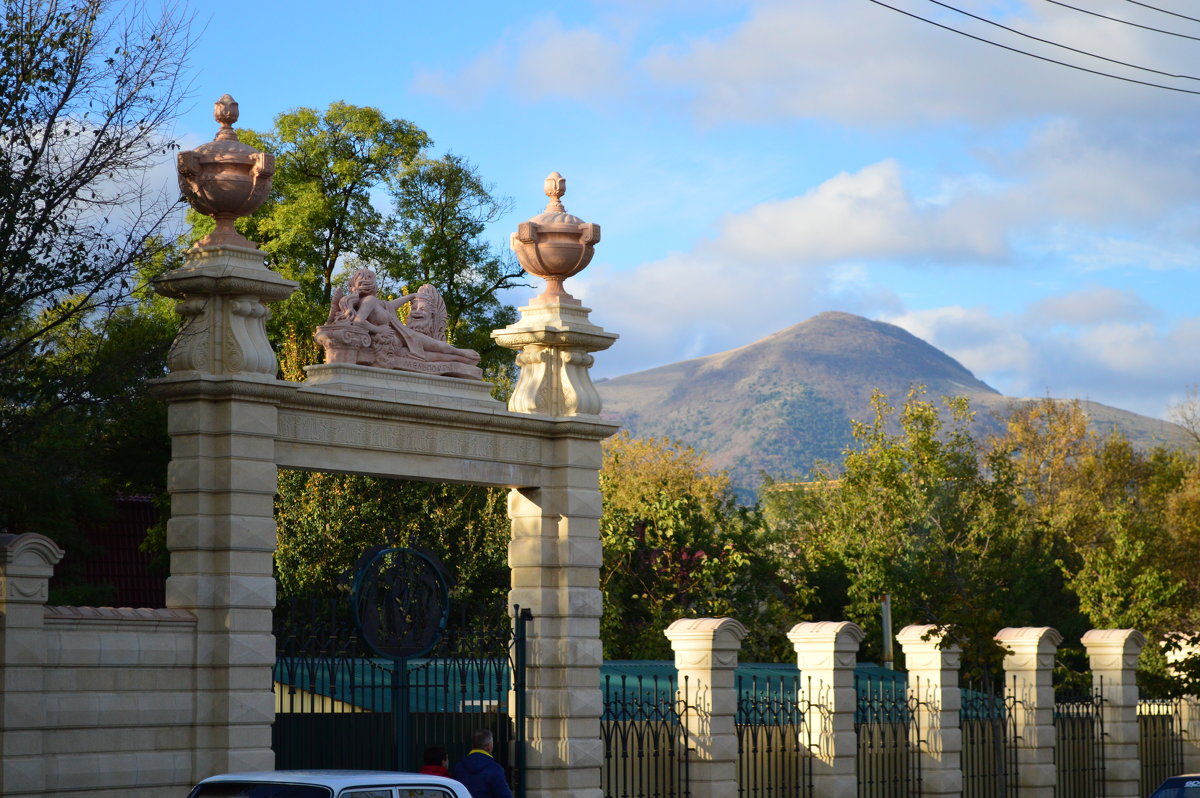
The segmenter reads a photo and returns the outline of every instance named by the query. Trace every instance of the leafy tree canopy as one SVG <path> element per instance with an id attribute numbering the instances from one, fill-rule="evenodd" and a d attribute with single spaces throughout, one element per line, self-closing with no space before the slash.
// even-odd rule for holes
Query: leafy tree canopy
<path id="1" fill-rule="evenodd" d="M 785 633 L 796 620 L 793 605 L 807 599 L 804 589 L 780 580 L 778 553 L 757 509 L 737 506 L 724 473 L 712 473 L 702 453 L 667 439 L 637 439 L 623 432 L 605 442 L 600 482 L 604 506 L 601 527 L 604 561 L 601 576 L 604 604 L 601 634 L 607 659 L 670 658 L 671 648 L 662 631 L 673 621 L 682 617 L 727 616 L 741 620 L 752 633 L 741 649 L 744 660 L 774 660 L 790 655 Z"/>
<path id="2" fill-rule="evenodd" d="M 7 477 L 0 495 L 0 526 L 11 532 L 37 531 L 51 536 L 68 549 L 79 549 L 78 527 L 101 520 L 111 508 L 112 493 L 146 490 L 157 458 L 141 438 L 162 421 L 162 412 L 133 387 L 159 373 L 169 331 L 163 318 L 134 311 L 135 291 L 165 261 L 166 223 L 175 198 L 148 190 L 144 174 L 176 147 L 166 133 L 186 95 L 185 70 L 190 45 L 189 18 L 169 9 L 156 16 L 107 0 L 52 2 L 19 0 L 0 7 L 0 179 L 0 465 Z"/>

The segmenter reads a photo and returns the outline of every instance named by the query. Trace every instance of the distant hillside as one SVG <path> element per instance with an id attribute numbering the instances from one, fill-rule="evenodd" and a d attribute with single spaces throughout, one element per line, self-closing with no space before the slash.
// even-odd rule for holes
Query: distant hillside
<path id="1" fill-rule="evenodd" d="M 967 396 L 977 413 L 975 432 L 981 436 L 1000 431 L 1004 418 L 1016 404 L 1033 400 L 1007 398 L 975 377 L 956 360 L 897 326 L 841 312 L 827 312 L 749 345 L 737 349 L 598 382 L 606 417 L 620 422 L 640 436 L 669 436 L 709 453 L 717 467 L 729 470 L 736 485 L 746 488 L 759 484 L 762 472 L 781 479 L 803 478 L 818 461 L 837 461 L 852 439 L 850 420 L 871 418 L 869 402 L 872 391 L 878 387 L 898 405 L 912 385 L 925 385 L 929 396 Z M 1083 403 L 1100 431 L 1115 426 L 1140 445 L 1184 442 L 1183 430 L 1172 424 L 1092 402 Z"/>

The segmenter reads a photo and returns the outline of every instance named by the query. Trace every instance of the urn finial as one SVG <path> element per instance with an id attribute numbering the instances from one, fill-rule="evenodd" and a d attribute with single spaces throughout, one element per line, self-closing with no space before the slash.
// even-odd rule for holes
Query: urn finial
<path id="1" fill-rule="evenodd" d="M 231 126 L 239 119 L 239 106 L 230 94 L 226 93 L 214 103 L 214 118 L 221 126 L 214 139 L 224 141 L 237 140 L 236 133 Z"/>
<path id="2" fill-rule="evenodd" d="M 212 141 L 193 150 L 180 152 L 177 157 L 179 184 L 183 196 L 195 210 L 216 219 L 216 227 L 213 232 L 196 243 L 195 247 L 229 246 L 256 249 L 256 245 L 237 232 L 233 225 L 236 219 L 252 214 L 269 196 L 274 168 L 274 155 L 258 151 L 239 140 L 232 126 L 239 116 L 238 104 L 228 93 L 214 103 L 214 118 L 221 126 Z"/>
<path id="3" fill-rule="evenodd" d="M 567 213 L 561 201 L 566 189 L 566 179 L 555 170 L 544 179 L 544 192 L 549 199 L 545 211 L 518 226 L 518 231 L 510 236 L 510 244 L 524 270 L 530 274 L 545 279 L 547 284 L 543 292 L 532 300 L 533 305 L 561 304 L 576 305 L 582 304 L 564 290 L 562 284 L 564 280 L 585 268 L 594 254 L 594 245 L 600 241 L 600 226 Z"/>
<path id="4" fill-rule="evenodd" d="M 546 207 L 545 212 L 550 213 L 554 212 L 565 213 L 565 209 L 561 201 L 561 197 L 565 194 L 566 188 L 566 180 L 556 171 L 552 171 L 544 181 L 544 192 L 549 199 Z"/>

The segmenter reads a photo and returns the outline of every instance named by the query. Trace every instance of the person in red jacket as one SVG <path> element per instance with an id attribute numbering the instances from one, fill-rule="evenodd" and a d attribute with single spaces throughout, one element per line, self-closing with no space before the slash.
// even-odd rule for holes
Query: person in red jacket
<path id="1" fill-rule="evenodd" d="M 450 777 L 450 773 L 448 769 L 448 754 L 445 748 L 439 747 L 427 747 L 424 753 L 424 765 L 420 768 L 419 773 L 446 777 Z"/>
<path id="2" fill-rule="evenodd" d="M 473 798 L 514 798 L 508 785 L 503 766 L 494 760 L 492 753 L 494 742 L 491 730 L 483 729 L 474 733 L 472 737 L 472 749 L 467 756 L 456 763 L 452 777 L 464 784 Z"/>

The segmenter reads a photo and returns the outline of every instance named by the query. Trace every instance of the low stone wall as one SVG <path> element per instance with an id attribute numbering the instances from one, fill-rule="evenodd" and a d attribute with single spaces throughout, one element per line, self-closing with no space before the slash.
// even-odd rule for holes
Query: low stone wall
<path id="1" fill-rule="evenodd" d="M 45 605 L 47 579 L 62 553 L 50 540 L 37 535 L 0 536 L 2 598 L 0 607 L 0 794 L 9 798 L 86 793 L 96 797 L 184 795 L 195 775 L 196 669 L 197 619 L 187 610 L 54 607 Z"/>

